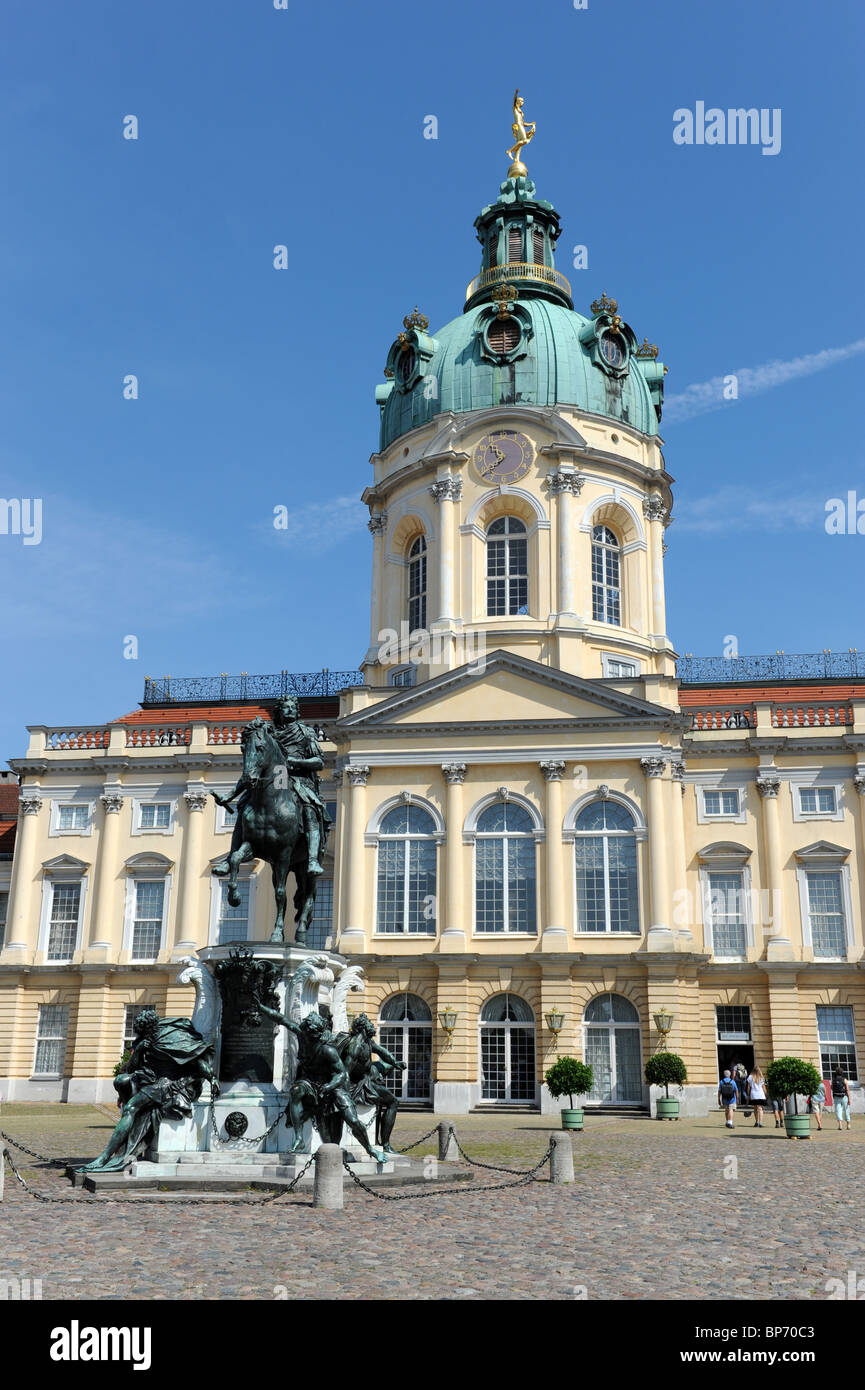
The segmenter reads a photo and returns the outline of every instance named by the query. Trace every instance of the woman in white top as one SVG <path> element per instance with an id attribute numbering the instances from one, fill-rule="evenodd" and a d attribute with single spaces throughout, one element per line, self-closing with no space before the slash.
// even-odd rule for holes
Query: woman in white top
<path id="1" fill-rule="evenodd" d="M 765 1077 L 759 1067 L 755 1066 L 748 1079 L 748 1083 L 750 1095 L 750 1100 L 754 1110 L 754 1121 L 755 1127 L 763 1127 L 762 1117 L 763 1109 L 766 1103 Z"/>

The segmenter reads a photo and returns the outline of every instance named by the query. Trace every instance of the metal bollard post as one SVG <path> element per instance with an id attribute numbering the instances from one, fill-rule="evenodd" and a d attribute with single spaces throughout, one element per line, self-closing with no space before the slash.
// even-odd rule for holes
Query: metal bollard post
<path id="1" fill-rule="evenodd" d="M 457 1147 L 454 1129 L 450 1121 L 441 1121 L 438 1126 L 438 1161 L 459 1161 L 459 1153 Z"/>
<path id="2" fill-rule="evenodd" d="M 315 1159 L 313 1206 L 333 1210 L 343 1209 L 343 1158 L 341 1145 L 323 1143 L 316 1152 Z"/>
<path id="3" fill-rule="evenodd" d="M 565 1132 L 556 1132 L 551 1137 L 552 1150 L 551 1155 L 551 1183 L 556 1184 L 566 1184 L 574 1182 L 574 1173 L 573 1150 L 571 1135 Z"/>

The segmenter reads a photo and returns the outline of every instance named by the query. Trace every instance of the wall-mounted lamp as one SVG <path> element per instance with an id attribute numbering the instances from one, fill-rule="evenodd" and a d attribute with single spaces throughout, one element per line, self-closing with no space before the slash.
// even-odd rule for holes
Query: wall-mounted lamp
<path id="1" fill-rule="evenodd" d="M 667 1039 L 673 1025 L 674 1017 L 667 1009 L 661 1009 L 653 1015 L 656 1028 L 661 1036 L 659 1050 L 666 1050 L 667 1046 Z"/>
<path id="2" fill-rule="evenodd" d="M 558 1050 L 558 1038 L 559 1034 L 562 1030 L 564 1022 L 564 1013 L 558 1010 L 550 1010 L 545 1016 L 548 1028 L 553 1033 L 556 1053 Z"/>
<path id="3" fill-rule="evenodd" d="M 439 1013 L 439 1017 L 440 1025 L 447 1035 L 447 1046 L 450 1047 L 452 1043 L 452 1037 L 458 1021 L 458 1012 L 452 1008 L 446 1008 Z"/>

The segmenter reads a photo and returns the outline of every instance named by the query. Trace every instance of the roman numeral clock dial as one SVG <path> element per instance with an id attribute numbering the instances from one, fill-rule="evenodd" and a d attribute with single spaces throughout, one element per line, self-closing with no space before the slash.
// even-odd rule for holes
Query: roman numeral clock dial
<path id="1" fill-rule="evenodd" d="M 476 472 L 483 481 L 497 484 L 512 485 L 525 476 L 531 467 L 534 453 L 531 441 L 522 433 L 503 429 L 484 436 L 477 444 L 473 461 Z"/>

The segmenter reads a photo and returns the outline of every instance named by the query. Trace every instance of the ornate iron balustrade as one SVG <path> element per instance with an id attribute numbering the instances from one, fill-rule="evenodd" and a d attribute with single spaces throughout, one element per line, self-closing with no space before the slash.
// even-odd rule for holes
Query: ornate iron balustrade
<path id="1" fill-rule="evenodd" d="M 677 662 L 677 676 L 683 684 L 707 684 L 752 681 L 865 678 L 865 652 L 850 651 L 806 654 L 783 654 L 734 657 L 681 657 Z"/>
<path id="2" fill-rule="evenodd" d="M 252 675 L 245 673 L 235 676 L 224 674 L 219 676 L 176 678 L 168 676 L 161 679 L 145 678 L 144 705 L 243 701 L 274 699 L 287 694 L 302 696 L 326 696 L 335 695 L 346 686 L 363 684 L 363 674 L 358 670 L 346 670 L 334 671 L 326 668 L 315 672 L 294 673 L 286 671 L 267 675 Z"/>
<path id="3" fill-rule="evenodd" d="M 514 262 L 507 264 L 489 268 L 478 275 L 467 285 L 466 296 L 466 303 L 476 294 L 494 284 L 507 283 L 511 280 L 533 280 L 548 284 L 572 297 L 570 284 L 566 277 L 553 268 L 540 264 L 524 262 Z"/>

